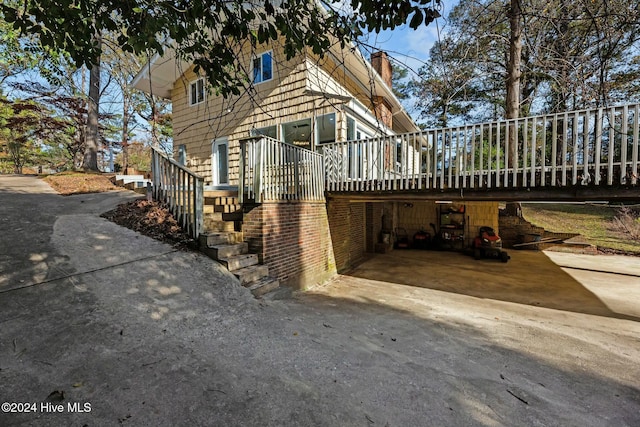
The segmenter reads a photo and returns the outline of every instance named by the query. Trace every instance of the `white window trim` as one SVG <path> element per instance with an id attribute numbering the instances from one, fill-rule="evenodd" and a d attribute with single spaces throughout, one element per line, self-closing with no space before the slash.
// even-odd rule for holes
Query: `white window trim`
<path id="1" fill-rule="evenodd" d="M 261 73 L 263 66 L 263 56 L 266 54 L 270 54 L 271 60 L 271 79 L 256 81 L 255 76 L 253 79 L 253 84 L 258 85 L 263 83 L 268 82 L 274 79 L 274 58 L 272 50 L 268 50 L 252 57 L 251 66 L 251 76 L 254 76 L 255 71 L 254 64 L 255 59 L 260 58 L 261 66 Z"/>
<path id="2" fill-rule="evenodd" d="M 356 125 L 360 125 L 360 128 L 372 137 L 378 136 L 393 135 L 395 134 L 395 132 L 379 121 L 357 100 L 352 100 L 348 105 L 344 107 L 344 112 L 356 121 Z"/>
<path id="3" fill-rule="evenodd" d="M 188 97 L 189 101 L 189 106 L 195 106 L 204 103 L 206 99 L 206 92 L 204 82 L 204 78 L 199 78 L 195 80 L 194 80 L 189 83 L 189 90 Z M 193 85 L 196 85 L 196 92 L 197 90 L 197 85 L 201 80 L 202 82 L 202 100 L 195 102 L 193 102 L 192 95 L 192 89 Z"/>
<path id="4" fill-rule="evenodd" d="M 351 118 L 354 122 L 354 140 L 359 140 L 372 138 L 379 134 L 375 130 L 364 121 L 361 117 L 351 113 L 346 113 L 346 117 Z M 362 134 L 360 138 L 358 138 L 358 133 Z M 348 123 L 346 119 L 345 118 L 345 122 Z"/>

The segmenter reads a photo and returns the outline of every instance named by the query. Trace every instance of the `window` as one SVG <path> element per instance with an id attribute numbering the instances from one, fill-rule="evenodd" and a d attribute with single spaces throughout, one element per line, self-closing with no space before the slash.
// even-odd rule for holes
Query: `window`
<path id="1" fill-rule="evenodd" d="M 190 84 L 190 94 L 189 105 L 193 106 L 203 102 L 205 97 L 204 84 L 204 79 L 200 78 Z"/>
<path id="2" fill-rule="evenodd" d="M 258 135 L 266 136 L 275 139 L 277 139 L 277 126 L 273 125 L 273 126 L 264 127 L 255 129 L 255 134 Z"/>
<path id="3" fill-rule="evenodd" d="M 321 144 L 326 143 L 335 142 L 336 128 L 335 117 L 335 113 L 330 113 L 322 116 L 318 116 L 316 120 L 317 132 L 317 143 Z"/>
<path id="4" fill-rule="evenodd" d="M 347 115 L 347 141 L 351 141 L 355 139 L 355 120 Z"/>
<path id="5" fill-rule="evenodd" d="M 186 164 L 186 147 L 184 144 L 180 144 L 178 148 L 178 163 L 185 167 Z"/>
<path id="6" fill-rule="evenodd" d="M 221 185 L 225 185 L 229 183 L 228 168 L 228 138 L 219 138 L 214 141 L 212 145 L 212 177 L 214 186 Z"/>
<path id="7" fill-rule="evenodd" d="M 310 149 L 311 139 L 311 119 L 304 119 L 298 121 L 282 124 L 282 131 L 284 142 L 305 148 Z"/>
<path id="8" fill-rule="evenodd" d="M 272 52 L 270 51 L 262 54 L 253 59 L 253 83 L 259 83 L 268 81 L 273 78 L 272 59 Z"/>
<path id="9" fill-rule="evenodd" d="M 356 122 L 356 120 L 349 116 L 347 116 L 347 141 L 355 140 L 359 140 L 371 138 L 373 134 L 370 130 L 363 127 L 360 122 Z"/>

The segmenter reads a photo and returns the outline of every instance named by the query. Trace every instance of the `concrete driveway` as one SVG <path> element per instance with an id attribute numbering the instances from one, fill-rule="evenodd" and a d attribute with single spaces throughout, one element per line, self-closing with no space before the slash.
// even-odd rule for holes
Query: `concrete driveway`
<path id="1" fill-rule="evenodd" d="M 449 268 L 437 274 L 435 261 L 415 273 L 421 284 L 397 284 L 399 275 L 365 277 L 387 259 L 381 256 L 315 290 L 284 301 L 257 301 L 223 269 L 199 254 L 181 251 L 103 220 L 98 213 L 129 197 L 126 193 L 60 197 L 32 178 L 0 177 L 0 401 L 23 413 L 0 412 L 0 425 L 101 425 L 376 426 L 515 426 L 636 426 L 640 424 L 640 325 L 637 321 L 637 276 L 604 273 L 599 286 L 588 271 L 562 269 L 545 256 L 527 270 L 526 258 L 504 265 L 459 258 L 453 254 L 431 253 L 458 270 L 467 269 L 474 282 L 463 280 L 456 289 L 456 273 Z M 536 296 L 527 301 L 501 296 L 500 287 L 508 287 L 517 277 L 544 277 L 548 286 L 529 280 Z M 585 309 L 564 302 L 552 307 L 554 278 L 562 274 L 574 280 L 567 293 L 583 297 Z M 632 281 L 622 285 L 616 280 L 622 276 Z M 411 252 L 389 254 L 409 258 Z M 543 263 L 549 272 L 539 275 Z"/>

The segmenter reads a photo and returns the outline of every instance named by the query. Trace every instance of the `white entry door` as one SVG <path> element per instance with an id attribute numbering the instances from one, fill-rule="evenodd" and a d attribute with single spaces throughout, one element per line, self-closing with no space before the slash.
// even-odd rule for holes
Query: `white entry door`
<path id="1" fill-rule="evenodd" d="M 221 186 L 229 184 L 228 161 L 228 138 L 225 137 L 214 140 L 212 144 L 212 178 L 214 186 Z"/>

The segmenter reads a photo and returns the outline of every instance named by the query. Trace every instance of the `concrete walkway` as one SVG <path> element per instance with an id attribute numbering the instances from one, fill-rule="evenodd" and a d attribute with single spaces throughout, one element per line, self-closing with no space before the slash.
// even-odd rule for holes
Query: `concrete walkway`
<path id="1" fill-rule="evenodd" d="M 499 289 L 514 281 L 490 282 L 498 275 L 477 276 L 495 265 L 450 256 L 449 265 L 475 273 L 476 282 L 456 281 L 457 271 L 435 269 L 433 261 L 414 275 L 421 277 L 421 285 L 398 284 L 379 275 L 376 279 L 362 277 L 387 262 L 377 257 L 322 287 L 285 301 L 257 301 L 225 270 L 199 254 L 181 251 L 101 219 L 98 214 L 131 197 L 127 192 L 61 197 L 35 178 L 0 177 L 0 403 L 13 401 L 22 413 L 0 412 L 0 425 L 55 426 L 151 425 L 310 426 L 540 426 L 640 426 L 640 326 L 635 309 L 613 307 L 596 287 L 581 292 L 576 277 L 568 289 L 590 301 L 589 310 L 535 304 L 545 292 L 544 285 L 534 281 L 538 296 L 530 302 L 500 297 Z M 511 273 L 534 277 L 523 258 L 521 263 L 508 263 Z M 550 281 L 561 269 L 547 258 L 548 272 L 538 276 Z M 637 282 L 624 285 L 616 300 L 637 296 L 625 292 L 640 287 Z M 611 279 L 608 292 L 616 295 L 617 282 Z M 392 253 L 405 259 L 413 253 Z M 553 282 L 545 290 L 553 293 Z"/>

